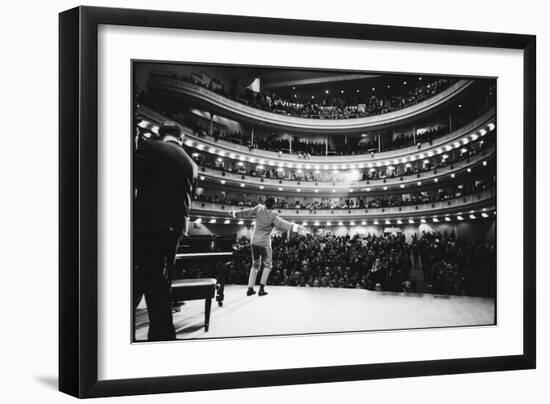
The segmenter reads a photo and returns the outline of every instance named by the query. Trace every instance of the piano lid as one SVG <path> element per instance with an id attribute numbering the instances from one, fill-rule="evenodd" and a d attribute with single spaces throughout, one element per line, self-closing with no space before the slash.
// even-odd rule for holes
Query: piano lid
<path id="1" fill-rule="evenodd" d="M 230 236 L 194 236 L 182 238 L 177 253 L 177 258 L 200 256 L 232 255 L 236 241 L 236 235 L 232 235 Z"/>

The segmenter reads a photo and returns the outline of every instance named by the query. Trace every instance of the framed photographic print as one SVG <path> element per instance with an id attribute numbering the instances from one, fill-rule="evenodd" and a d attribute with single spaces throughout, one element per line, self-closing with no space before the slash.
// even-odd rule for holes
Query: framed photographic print
<path id="1" fill-rule="evenodd" d="M 60 13 L 60 389 L 77 398 L 535 368 L 535 36 L 172 12 L 81 7 Z"/>

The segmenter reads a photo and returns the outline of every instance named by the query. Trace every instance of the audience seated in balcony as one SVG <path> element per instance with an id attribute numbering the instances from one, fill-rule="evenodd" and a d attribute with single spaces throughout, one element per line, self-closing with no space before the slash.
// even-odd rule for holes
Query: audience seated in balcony
<path id="1" fill-rule="evenodd" d="M 173 74 L 172 78 L 183 81 L 187 81 L 254 108 L 283 115 L 314 119 L 345 119 L 360 118 L 388 113 L 397 110 L 419 103 L 439 93 L 449 87 L 453 81 L 443 78 L 425 82 L 413 89 L 393 95 L 383 96 L 372 94 L 357 93 L 349 97 L 339 96 L 335 97 L 327 95 L 321 99 L 311 99 L 303 100 L 296 97 L 282 95 L 274 92 L 256 92 L 246 89 L 243 97 L 237 96 L 234 91 L 228 92 L 217 78 L 212 78 L 206 81 L 196 74 L 190 76 Z"/>
<path id="2" fill-rule="evenodd" d="M 250 163 L 227 159 L 223 159 L 207 154 L 200 153 L 191 148 L 185 148 L 204 172 L 206 168 L 220 170 L 220 174 L 231 173 L 253 177 L 286 181 L 323 182 L 337 183 L 343 181 L 374 181 L 408 176 L 431 171 L 446 167 L 468 159 L 480 153 L 484 155 L 486 149 L 494 144 L 494 136 L 488 136 L 476 142 L 472 142 L 458 149 L 416 162 L 385 167 L 364 168 L 356 171 L 352 174 L 349 170 L 340 170 L 336 172 L 328 170 L 324 170 L 277 168 L 266 166 L 254 165 Z"/>
<path id="3" fill-rule="evenodd" d="M 276 209 L 304 209 L 308 210 L 347 209 L 369 209 L 408 206 L 445 201 L 463 197 L 484 191 L 494 186 L 494 181 L 489 180 L 485 182 L 479 181 L 457 185 L 451 188 L 448 187 L 423 191 L 416 191 L 399 194 L 382 195 L 371 197 L 361 196 L 357 197 L 331 198 L 325 196 L 318 198 L 287 198 L 279 198 L 276 205 Z M 218 192 L 213 195 L 202 192 L 195 197 L 195 201 L 246 207 L 254 206 L 258 203 L 263 203 L 263 196 L 233 193 L 230 197 L 225 191 Z"/>
<path id="4" fill-rule="evenodd" d="M 258 149 L 276 152 L 281 158 L 285 154 L 292 154 L 307 161 L 313 156 L 338 155 L 368 155 L 372 158 L 376 153 L 395 150 L 416 145 L 419 150 L 425 145 L 432 145 L 434 139 L 450 133 L 448 125 L 435 126 L 423 132 L 418 132 L 415 137 L 411 134 L 405 135 L 401 134 L 393 137 L 388 134 L 383 135 L 384 139 L 379 146 L 377 138 L 378 134 L 373 134 L 360 138 L 349 137 L 347 142 L 341 142 L 332 143 L 327 147 L 326 143 L 297 136 L 283 137 L 273 135 L 265 137 L 257 136 L 252 140 L 251 135 L 240 132 L 217 128 L 210 129 L 199 123 L 196 119 L 192 119 L 179 112 L 169 112 L 162 110 L 162 116 L 180 123 L 197 138 L 210 138 L 215 142 L 222 140 L 231 143 L 245 146 L 251 151 Z M 473 115 L 465 123 L 471 122 L 478 115 Z"/>
<path id="5" fill-rule="evenodd" d="M 215 142 L 222 140 L 236 144 L 247 146 L 249 150 L 258 149 L 280 153 L 293 154 L 304 159 L 309 159 L 313 156 L 338 155 L 353 155 L 375 153 L 382 151 L 389 151 L 416 145 L 419 149 L 424 142 L 431 146 L 433 139 L 449 133 L 449 126 L 439 126 L 416 135 L 399 135 L 392 139 L 386 138 L 380 150 L 378 150 L 378 140 L 357 139 L 327 147 L 326 143 L 293 136 L 292 141 L 287 137 L 283 138 L 275 136 L 263 137 L 256 137 L 253 142 L 250 136 L 241 132 L 232 132 L 213 129 L 212 137 Z M 208 136 L 209 130 L 203 126 L 179 116 L 177 120 L 192 128 L 195 136 L 204 138 Z M 176 120 L 176 115 L 171 115 L 172 119 Z"/>

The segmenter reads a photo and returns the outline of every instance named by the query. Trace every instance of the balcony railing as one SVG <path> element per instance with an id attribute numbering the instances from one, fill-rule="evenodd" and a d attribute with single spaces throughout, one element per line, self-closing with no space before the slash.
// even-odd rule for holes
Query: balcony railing
<path id="1" fill-rule="evenodd" d="M 333 189 L 337 192 L 348 192 L 350 188 L 360 192 L 364 187 L 377 188 L 387 187 L 390 188 L 395 188 L 402 184 L 407 185 L 415 184 L 419 181 L 432 181 L 437 178 L 448 176 L 454 173 L 458 173 L 466 168 L 476 166 L 489 159 L 493 156 L 496 150 L 496 146 L 492 146 L 464 160 L 431 170 L 397 177 L 373 180 L 339 181 L 296 181 L 258 177 L 236 173 L 224 172 L 218 169 L 206 168 L 201 168 L 199 174 L 209 181 L 219 183 L 223 181 L 229 185 L 238 186 L 245 183 L 245 189 L 250 191 L 250 187 L 257 189 L 262 186 L 269 190 L 278 190 L 278 188 L 295 193 L 298 187 L 303 192 L 312 192 L 316 189 L 327 192 Z"/>
<path id="2" fill-rule="evenodd" d="M 387 113 L 362 118 L 342 119 L 333 120 L 329 119 L 316 119 L 288 116 L 261 110 L 248 106 L 190 82 L 163 76 L 154 76 L 149 82 L 150 87 L 169 92 L 178 93 L 201 100 L 235 116 L 248 120 L 256 121 L 271 126 L 283 127 L 287 129 L 315 131 L 319 133 L 326 133 L 345 132 L 363 130 L 370 130 L 397 123 L 401 123 L 445 103 L 471 86 L 474 81 L 468 80 L 459 80 L 448 88 L 428 99 L 408 107 Z"/>
<path id="3" fill-rule="evenodd" d="M 497 190 L 493 188 L 481 192 L 457 198 L 437 202 L 395 207 L 377 208 L 358 208 L 350 209 L 346 208 L 324 209 L 275 209 L 282 217 L 291 220 L 299 221 L 352 219 L 358 220 L 363 219 L 402 219 L 441 216 L 448 214 L 463 214 L 468 217 L 470 210 L 482 208 L 493 209 Z M 191 215 L 209 217 L 229 217 L 230 211 L 238 211 L 247 208 L 240 206 L 193 201 L 191 207 Z"/>
<path id="4" fill-rule="evenodd" d="M 297 155 L 270 151 L 255 148 L 251 150 L 246 146 L 240 145 L 223 140 L 216 140 L 210 136 L 199 137 L 194 135 L 192 130 L 182 125 L 182 127 L 186 135 L 186 144 L 191 147 L 207 150 L 217 154 L 223 154 L 232 158 L 263 164 L 274 165 L 279 163 L 286 166 L 326 164 L 338 164 L 347 163 L 348 165 L 370 163 L 375 165 L 379 163 L 383 164 L 387 161 L 415 158 L 422 158 L 420 154 L 436 153 L 438 149 L 486 128 L 490 124 L 495 124 L 495 108 L 490 108 L 487 112 L 468 124 L 446 135 L 434 139 L 431 145 L 423 144 L 420 149 L 416 146 L 412 146 L 390 151 L 375 153 L 373 157 L 369 154 L 329 156 L 313 156 L 309 159 L 305 160 Z M 147 107 L 140 106 L 137 112 L 140 116 L 157 124 L 171 120 L 166 117 Z"/>

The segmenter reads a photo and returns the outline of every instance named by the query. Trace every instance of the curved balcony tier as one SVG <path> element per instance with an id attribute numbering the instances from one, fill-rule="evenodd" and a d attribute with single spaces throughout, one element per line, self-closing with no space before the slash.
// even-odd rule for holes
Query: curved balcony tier
<path id="1" fill-rule="evenodd" d="M 171 94 L 177 94 L 193 100 L 197 105 L 201 105 L 213 112 L 244 121 L 263 126 L 294 131 L 307 132 L 313 132 L 317 134 L 346 134 L 383 128 L 391 125 L 404 124 L 423 117 L 439 109 L 469 88 L 473 84 L 473 80 L 459 80 L 448 88 L 430 98 L 405 108 L 383 114 L 361 118 L 343 119 L 315 119 L 290 116 L 269 112 L 254 108 L 233 100 L 193 83 L 164 76 L 153 76 L 149 82 L 149 87 L 155 90 Z"/>
<path id="2" fill-rule="evenodd" d="M 376 153 L 374 154 L 327 156 L 314 156 L 306 160 L 296 155 L 284 153 L 280 153 L 259 149 L 249 149 L 248 147 L 222 140 L 216 141 L 212 136 L 199 137 L 194 135 L 192 130 L 182 126 L 186 137 L 185 144 L 190 147 L 233 159 L 277 167 L 324 169 L 338 169 L 370 167 L 378 167 L 385 165 L 404 163 L 439 154 L 467 143 L 494 130 L 496 126 L 495 109 L 491 107 L 487 112 L 468 124 L 446 135 L 434 139 L 431 145 L 423 143 L 420 148 L 416 146 L 412 146 L 390 151 Z M 138 117 L 153 122 L 157 125 L 170 119 L 144 106 L 139 106 L 137 111 Z"/>
<path id="3" fill-rule="evenodd" d="M 317 190 L 322 193 L 336 192 L 336 194 L 349 193 L 350 188 L 358 192 L 363 192 L 367 186 L 370 191 L 399 189 L 402 185 L 408 187 L 413 186 L 417 188 L 418 182 L 425 186 L 429 182 L 438 182 L 459 175 L 469 168 L 474 169 L 483 166 L 484 162 L 488 161 L 494 157 L 496 150 L 494 145 L 485 150 L 461 161 L 428 171 L 396 177 L 375 180 L 339 181 L 330 182 L 314 181 L 296 181 L 265 178 L 226 172 L 217 169 L 207 168 L 201 168 L 199 173 L 201 180 L 230 187 L 237 187 L 243 191 L 258 190 L 286 192 L 296 195 L 298 189 L 303 193 L 313 193 Z"/>
<path id="4" fill-rule="evenodd" d="M 437 202 L 405 206 L 380 208 L 332 209 L 321 209 L 317 210 L 303 209 L 277 209 L 278 213 L 285 219 L 300 222 L 305 221 L 313 225 L 312 220 L 334 221 L 343 220 L 357 220 L 359 225 L 361 220 L 367 220 L 394 221 L 398 219 L 405 220 L 437 217 L 441 219 L 448 215 L 459 216 L 466 218 L 470 215 L 480 215 L 486 211 L 494 211 L 496 199 L 496 189 L 492 188 L 481 192 L 458 198 Z M 227 205 L 205 202 L 193 201 L 191 207 L 191 216 L 230 219 L 229 214 L 231 212 L 246 209 L 241 206 Z"/>

